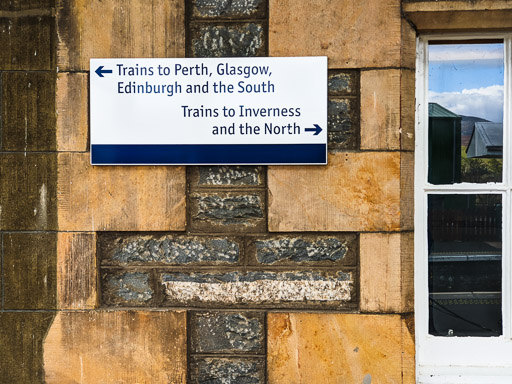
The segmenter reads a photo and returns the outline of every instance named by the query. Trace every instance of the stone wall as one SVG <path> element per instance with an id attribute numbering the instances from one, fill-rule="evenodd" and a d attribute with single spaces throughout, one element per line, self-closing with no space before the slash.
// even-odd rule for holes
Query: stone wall
<path id="1" fill-rule="evenodd" d="M 415 29 L 449 29 L 451 25 L 471 27 L 467 20 L 484 20 L 481 12 L 511 11 L 508 0 L 451 1 L 349 0 L 129 0 L 0 0 L 0 234 L 1 242 L 0 383 L 124 382 L 161 383 L 414 383 L 413 260 L 413 202 Z M 89 159 L 89 58 L 117 57 L 328 56 L 328 166 L 91 166 Z M 466 19 L 453 18 L 456 11 L 467 9 Z"/>

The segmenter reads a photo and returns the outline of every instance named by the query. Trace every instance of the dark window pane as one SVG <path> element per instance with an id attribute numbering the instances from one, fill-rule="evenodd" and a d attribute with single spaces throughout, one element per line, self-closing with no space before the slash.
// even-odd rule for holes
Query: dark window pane
<path id="1" fill-rule="evenodd" d="M 502 274 L 501 262 L 502 250 L 502 206 L 501 195 L 482 194 L 474 195 L 436 195 L 428 195 L 428 236 L 429 280 L 429 333 L 438 336 L 497 336 L 502 334 L 501 298 Z"/>
<path id="2" fill-rule="evenodd" d="M 437 43 L 429 45 L 429 159 L 428 182 L 435 184 L 451 184 L 463 182 L 481 183 L 502 181 L 503 136 L 503 111 L 504 99 L 503 95 L 504 75 L 503 42 L 480 44 L 471 43 L 443 44 Z"/>

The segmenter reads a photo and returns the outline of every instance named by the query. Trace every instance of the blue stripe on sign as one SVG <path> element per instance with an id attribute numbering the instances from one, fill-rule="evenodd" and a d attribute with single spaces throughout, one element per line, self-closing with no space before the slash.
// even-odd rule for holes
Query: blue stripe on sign
<path id="1" fill-rule="evenodd" d="M 121 145 L 95 144 L 91 146 L 91 161 L 92 165 L 121 164 L 327 164 L 326 144 L 260 144 L 250 145 L 246 144 L 220 145 L 137 145 L 125 144 Z"/>

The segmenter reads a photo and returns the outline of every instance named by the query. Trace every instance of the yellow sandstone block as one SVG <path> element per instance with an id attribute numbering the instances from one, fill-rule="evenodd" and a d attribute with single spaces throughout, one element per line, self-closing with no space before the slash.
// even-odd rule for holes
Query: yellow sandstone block
<path id="1" fill-rule="evenodd" d="M 186 383 L 186 312 L 144 311 L 98 311 L 78 312 L 58 312 L 44 342 L 44 357 L 45 383 Z"/>
<path id="2" fill-rule="evenodd" d="M 414 383 L 414 375 L 414 345 L 409 331 L 403 329 L 406 325 L 399 315 L 324 314 L 300 313 L 269 313 L 268 318 L 268 383 L 295 384 L 318 383 L 327 384 L 350 383 L 377 383 L 381 384 Z"/>
<path id="3" fill-rule="evenodd" d="M 144 0 L 105 0 L 99 1 L 79 0 L 73 1 L 57 0 L 57 64 L 60 71 L 79 70 L 89 70 L 89 58 L 144 57 L 184 57 L 185 51 L 184 5 L 184 0 L 175 1 L 157 0 L 149 2 Z"/>
<path id="4" fill-rule="evenodd" d="M 327 166 L 313 166 L 303 167 L 289 166 L 269 167 L 268 174 L 269 196 L 269 231 L 392 231 L 399 230 L 401 221 L 400 200 L 401 189 L 400 152 L 385 152 L 341 153 L 329 154 Z"/>
<path id="5" fill-rule="evenodd" d="M 313 55 L 328 56 L 330 68 L 400 67 L 401 59 L 401 17 L 400 12 L 401 2 L 397 0 L 339 0 L 335 1 L 325 0 L 270 0 L 269 47 L 270 56 L 309 56 Z"/>
<path id="6" fill-rule="evenodd" d="M 185 202 L 185 167 L 155 166 L 110 166 L 106 167 L 90 165 L 90 153 L 58 153 L 58 184 L 57 188 L 58 220 L 59 229 L 63 231 L 151 231 L 184 230 L 186 221 Z"/>

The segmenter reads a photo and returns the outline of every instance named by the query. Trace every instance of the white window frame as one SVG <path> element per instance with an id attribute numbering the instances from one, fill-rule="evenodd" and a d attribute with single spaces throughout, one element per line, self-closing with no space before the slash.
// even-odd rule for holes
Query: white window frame
<path id="1" fill-rule="evenodd" d="M 437 383 L 442 384 L 469 383 L 512 384 L 512 257 L 511 253 L 512 231 L 512 134 L 512 102 L 511 98 L 512 88 L 511 70 L 512 64 L 512 32 L 485 34 L 437 34 L 421 35 L 417 40 L 416 83 L 416 106 L 415 129 L 416 133 L 415 156 L 415 308 L 416 340 L 416 377 L 418 383 Z M 501 183 L 464 183 L 449 185 L 434 185 L 427 182 L 428 165 L 428 40 L 467 40 L 469 39 L 503 39 L 505 64 L 504 82 L 503 159 L 503 175 Z M 441 337 L 428 334 L 429 311 L 427 229 L 427 194 L 457 194 L 455 193 L 474 194 L 502 194 L 503 213 L 502 230 L 502 299 L 503 335 L 498 337 Z"/>

